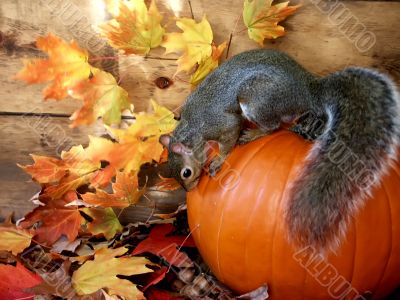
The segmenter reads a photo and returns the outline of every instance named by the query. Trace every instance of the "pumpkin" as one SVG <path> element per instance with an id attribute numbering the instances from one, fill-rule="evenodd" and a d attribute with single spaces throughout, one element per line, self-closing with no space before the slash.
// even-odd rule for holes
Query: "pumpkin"
<path id="1" fill-rule="evenodd" d="M 299 249 L 287 241 L 283 209 L 288 200 L 289 184 L 295 177 L 312 145 L 289 131 L 280 131 L 242 146 L 237 146 L 229 156 L 223 167 L 216 177 L 203 176 L 197 188 L 188 193 L 187 201 L 189 225 L 192 231 L 195 242 L 203 258 L 218 279 L 240 294 L 254 290 L 267 283 L 271 299 L 365 299 L 381 299 L 400 285 L 400 163 L 395 163 L 384 177 L 381 184 L 374 189 L 371 197 L 350 223 L 345 238 L 338 250 L 323 257 L 309 248 Z"/>

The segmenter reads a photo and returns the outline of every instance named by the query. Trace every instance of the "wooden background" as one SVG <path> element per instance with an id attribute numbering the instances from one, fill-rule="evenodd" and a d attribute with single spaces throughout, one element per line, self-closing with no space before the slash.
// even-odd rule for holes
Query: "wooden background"
<path id="1" fill-rule="evenodd" d="M 96 26 L 109 18 L 103 0 L 0 0 L 0 7 L 0 214 L 1 218 L 14 211 L 19 218 L 34 207 L 28 200 L 40 189 L 15 164 L 31 164 L 30 153 L 54 156 L 75 144 L 88 144 L 87 134 L 100 134 L 102 129 L 99 125 L 70 130 L 68 117 L 80 104 L 77 100 L 51 101 L 43 102 L 41 95 L 42 86 L 28 86 L 11 78 L 22 66 L 21 59 L 40 55 L 33 45 L 38 36 L 51 32 L 68 40 L 75 39 L 81 46 L 90 50 L 95 57 L 114 56 L 114 52 L 95 32 Z M 321 75 L 353 65 L 377 68 L 389 74 L 400 83 L 400 2 L 359 1 L 327 2 L 315 0 L 311 2 L 305 1 L 301 9 L 284 23 L 288 35 L 273 42 L 266 41 L 265 47 L 285 50 L 311 71 Z M 122 85 L 128 90 L 137 110 L 148 110 L 150 97 L 172 109 L 178 108 L 191 89 L 183 76 L 172 78 L 176 68 L 176 55 L 165 56 L 161 48 L 151 53 L 151 57 L 122 57 L 118 60 L 99 60 L 98 64 L 121 78 Z M 216 1 L 212 0 L 158 0 L 158 5 L 166 19 L 175 16 L 193 17 L 198 21 L 205 13 L 215 33 L 215 42 L 220 43 L 227 39 L 238 21 L 229 56 L 259 46 L 248 38 L 241 17 L 243 0 Z M 122 221 L 145 220 L 155 211 L 169 211 L 185 199 L 183 193 L 168 194 L 150 191 L 147 195 L 154 205 L 151 209 L 145 199 L 141 211 L 134 208 L 124 211 Z M 370 33 L 377 39 L 370 49 L 357 49 L 357 36 L 360 29 Z M 160 77 L 170 78 L 172 84 L 166 89 L 159 88 L 154 81 Z"/>

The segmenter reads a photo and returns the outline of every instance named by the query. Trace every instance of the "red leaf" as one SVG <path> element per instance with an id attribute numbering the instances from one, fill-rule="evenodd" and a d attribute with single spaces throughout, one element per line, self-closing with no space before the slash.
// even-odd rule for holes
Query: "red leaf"
<path id="1" fill-rule="evenodd" d="M 40 227 L 36 230 L 35 235 L 37 241 L 44 244 L 51 245 L 59 239 L 63 234 L 67 237 L 69 241 L 75 240 L 78 234 L 78 232 L 83 221 L 83 219 L 79 211 L 76 207 L 67 207 L 66 204 L 77 198 L 75 192 L 68 192 L 62 199 L 52 200 L 48 201 L 45 206 L 40 206 L 34 209 L 33 211 L 26 215 L 25 219 L 21 224 L 22 227 L 27 228 L 40 221 L 41 223 Z"/>
<path id="2" fill-rule="evenodd" d="M 180 267 L 192 266 L 192 262 L 185 253 L 179 251 L 177 248 L 182 246 L 189 247 L 195 247 L 193 239 L 189 237 L 173 235 L 167 236 L 169 234 L 174 230 L 173 224 L 164 224 L 155 226 L 150 233 L 149 237 L 143 241 L 136 247 L 132 253 L 134 255 L 140 254 L 146 252 L 148 252 L 162 257 L 171 264 Z"/>
<path id="3" fill-rule="evenodd" d="M 148 290 L 146 294 L 148 300 L 179 300 L 184 298 L 176 296 L 175 296 L 166 291 L 157 289 L 156 288 L 152 288 Z"/>
<path id="4" fill-rule="evenodd" d="M 23 290 L 37 285 L 41 283 L 42 279 L 36 274 L 32 273 L 28 270 L 21 264 L 17 263 L 16 267 L 9 265 L 0 265 L 0 299 L 18 299 L 22 298 L 27 299 L 30 295 L 34 299 L 32 294 L 24 292 Z"/>

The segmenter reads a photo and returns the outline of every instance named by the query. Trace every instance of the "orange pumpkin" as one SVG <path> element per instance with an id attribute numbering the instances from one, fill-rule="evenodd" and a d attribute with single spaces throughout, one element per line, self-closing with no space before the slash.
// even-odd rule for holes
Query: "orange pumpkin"
<path id="1" fill-rule="evenodd" d="M 336 254 L 330 254 L 323 258 L 317 254 L 306 254 L 305 249 L 295 249 L 286 239 L 283 208 L 288 200 L 289 184 L 296 176 L 296 169 L 301 167 L 305 157 L 311 147 L 310 143 L 287 131 L 281 131 L 234 149 L 216 178 L 203 176 L 197 188 L 188 194 L 187 202 L 189 223 L 195 241 L 202 256 L 218 279 L 239 293 L 249 292 L 264 284 L 268 285 L 271 299 L 361 299 L 366 298 L 381 299 L 400 285 L 400 166 L 397 162 L 385 177 L 380 186 L 375 188 L 365 207 L 361 209 L 350 225 L 345 239 Z"/>

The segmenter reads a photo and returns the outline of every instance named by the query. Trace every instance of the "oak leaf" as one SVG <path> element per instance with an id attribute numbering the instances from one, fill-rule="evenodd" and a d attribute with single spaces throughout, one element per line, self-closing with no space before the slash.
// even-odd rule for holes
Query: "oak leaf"
<path id="1" fill-rule="evenodd" d="M 112 20 L 100 26 L 103 35 L 106 36 L 112 46 L 118 49 L 122 49 L 127 54 L 148 54 L 151 49 L 157 47 L 161 44 L 163 35 L 165 31 L 161 24 L 162 17 L 158 10 L 154 0 L 150 4 L 149 8 L 147 8 L 143 0 L 134 0 L 129 4 L 122 1 L 119 2 L 118 16 L 116 14 Z M 115 5 L 110 13 L 116 13 Z"/>
<path id="2" fill-rule="evenodd" d="M 194 67 L 211 56 L 212 52 L 213 33 L 210 24 L 204 15 L 203 18 L 198 24 L 195 20 L 188 18 L 181 18 L 177 19 L 176 24 L 183 32 L 181 33 L 167 33 L 161 46 L 166 48 L 166 54 L 171 53 L 183 53 L 181 57 L 177 60 L 178 65 L 177 72 L 184 71 L 189 72 Z"/>
<path id="3" fill-rule="evenodd" d="M 301 5 L 292 6 L 288 6 L 289 2 L 284 2 L 272 5 L 273 0 L 244 0 L 243 19 L 248 31 L 249 37 L 258 43 L 263 46 L 264 39 L 274 39 L 284 35 L 285 33 L 284 27 L 277 24 L 283 20 L 288 16 L 294 13 Z"/>
<path id="4" fill-rule="evenodd" d="M 23 80 L 29 83 L 41 83 L 53 81 L 43 92 L 45 99 L 53 98 L 59 100 L 68 96 L 68 90 L 82 80 L 89 78 L 93 67 L 88 64 L 88 55 L 87 51 L 80 48 L 76 42 L 68 43 L 50 33 L 44 37 L 39 37 L 36 42 L 36 47 L 48 54 L 48 59 L 33 59 L 24 61 L 24 67 L 16 76 L 17 79 Z"/>
<path id="5" fill-rule="evenodd" d="M 73 273 L 72 278 L 73 286 L 79 295 L 89 294 L 93 293 L 102 288 L 106 289 L 109 295 L 116 295 L 124 297 L 124 299 L 128 300 L 145 299 L 142 293 L 137 289 L 136 285 L 126 279 L 120 279 L 117 275 L 123 275 L 127 276 L 152 272 L 150 268 L 146 267 L 146 264 L 151 265 L 152 263 L 144 257 L 136 257 L 122 256 L 129 250 L 125 247 L 121 247 L 116 249 L 104 248 L 99 249 L 95 254 L 94 260 L 85 262 L 80 268 Z"/>
<path id="6" fill-rule="evenodd" d="M 162 257 L 172 265 L 179 267 L 187 267 L 192 265 L 192 262 L 185 253 L 179 251 L 177 248 L 182 246 L 189 247 L 195 247 L 194 240 L 190 237 L 181 236 L 175 235 L 171 235 L 175 227 L 171 224 L 165 224 L 161 225 L 156 225 L 151 231 L 148 238 L 144 240 L 133 250 L 132 254 L 136 255 L 148 252 Z"/>
<path id="7" fill-rule="evenodd" d="M 121 232 L 123 228 L 114 212 L 112 208 L 108 207 L 109 208 L 86 208 L 80 209 L 94 220 L 87 224 L 87 230 L 94 235 L 102 234 L 108 240 L 112 239 L 116 234 Z"/>

